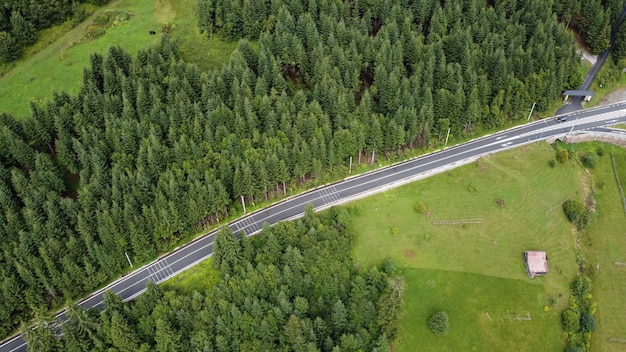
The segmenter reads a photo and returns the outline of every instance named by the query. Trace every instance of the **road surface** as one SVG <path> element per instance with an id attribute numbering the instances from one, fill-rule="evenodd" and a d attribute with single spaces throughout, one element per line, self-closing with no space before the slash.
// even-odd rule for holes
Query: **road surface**
<path id="1" fill-rule="evenodd" d="M 621 133 L 605 127 L 626 121 L 626 101 L 615 104 L 577 112 L 570 115 L 567 122 L 558 123 L 554 118 L 546 119 L 506 130 L 365 174 L 357 176 L 298 195 L 258 211 L 229 224 L 230 228 L 236 233 L 254 234 L 260 231 L 264 223 L 274 224 L 280 221 L 302 217 L 305 205 L 312 204 L 317 211 L 339 204 L 344 203 L 437 174 L 471 162 L 483 156 L 535 142 L 581 132 L 598 130 Z M 103 293 L 107 290 L 113 291 L 125 301 L 133 299 L 144 292 L 148 280 L 160 283 L 211 256 L 213 251 L 213 243 L 217 232 L 214 231 L 139 269 L 91 295 L 78 304 L 83 308 L 103 309 Z M 0 352 L 10 352 L 27 351 L 26 345 L 19 334 L 0 345 Z M 66 320 L 65 312 L 57 314 L 57 321 L 61 323 Z"/>

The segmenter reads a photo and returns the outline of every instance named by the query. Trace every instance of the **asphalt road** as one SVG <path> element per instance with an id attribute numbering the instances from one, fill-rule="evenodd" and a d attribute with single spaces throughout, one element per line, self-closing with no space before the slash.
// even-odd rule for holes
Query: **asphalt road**
<path id="1" fill-rule="evenodd" d="M 230 228 L 236 233 L 254 234 L 260 231 L 264 223 L 274 224 L 280 221 L 301 217 L 306 205 L 311 204 L 318 210 L 360 198 L 424 178 L 471 162 L 483 156 L 535 142 L 579 132 L 600 130 L 605 133 L 621 133 L 625 131 L 605 127 L 626 121 L 626 101 L 612 105 L 576 112 L 570 115 L 567 122 L 558 122 L 552 118 L 534 122 L 477 139 L 365 174 L 357 176 L 298 195 L 258 211 L 229 224 Z M 143 293 L 148 280 L 160 283 L 211 256 L 216 230 L 139 269 L 91 295 L 78 304 L 83 308 L 103 309 L 103 293 L 107 290 L 113 291 L 126 301 L 134 298 Z M 5 341 L 0 346 L 0 352 L 15 352 L 28 350 L 24 341 L 19 335 Z M 57 321 L 61 323 L 66 320 L 65 312 L 57 314 Z"/>

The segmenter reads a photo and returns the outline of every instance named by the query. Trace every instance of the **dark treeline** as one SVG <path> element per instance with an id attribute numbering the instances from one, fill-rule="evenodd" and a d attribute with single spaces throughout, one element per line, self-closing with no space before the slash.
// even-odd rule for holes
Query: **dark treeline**
<path id="1" fill-rule="evenodd" d="M 17 59 L 22 49 L 27 46 L 35 42 L 38 30 L 44 29 L 64 21 L 69 18 L 74 18 L 77 22 L 81 21 L 85 18 L 86 14 L 84 10 L 79 4 L 87 2 L 97 5 L 103 5 L 110 0 L 33 0 L 29 1 L 15 0 L 2 0 L 0 3 L 0 62 L 9 62 Z"/>
<path id="2" fill-rule="evenodd" d="M 258 38 L 258 50 L 244 39 L 223 69 L 202 74 L 196 66 L 181 61 L 176 46 L 168 40 L 133 57 L 118 48 L 111 48 L 107 56 L 93 55 L 77 97 L 58 92 L 46 105 L 32 105 L 32 117 L 18 122 L 4 113 L 0 117 L 0 333 L 5 334 L 38 311 L 77 298 L 119 275 L 126 266 L 125 251 L 135 261 L 146 262 L 178 241 L 227 216 L 242 195 L 250 202 L 286 193 L 286 187 L 347 165 L 350 155 L 358 163 L 375 161 L 376 156 L 413 146 L 436 145 L 449 128 L 456 134 L 473 134 L 525 116 L 534 100 L 542 110 L 562 88 L 578 86 L 577 59 L 571 39 L 544 1 L 500 2 L 496 5 L 482 1 L 417 2 L 399 1 L 310 1 L 304 5 L 300 1 L 284 2 L 244 1 L 241 8 L 226 8 L 224 4 L 199 3 L 201 12 L 214 23 L 213 30 L 226 36 Z M 259 5 L 252 18 L 241 11 L 252 4 Z"/>
<path id="3" fill-rule="evenodd" d="M 612 32 L 616 27 L 622 15 L 626 1 L 622 0 L 555 0 L 555 11 L 561 20 L 578 31 L 593 54 L 598 54 L 608 48 Z M 626 56 L 626 51 L 619 50 L 615 53 L 614 58 L 619 59 Z M 621 49 L 622 43 L 625 39 L 622 35 L 619 39 Z"/>
<path id="4" fill-rule="evenodd" d="M 122 352 L 151 351 L 175 352 L 180 351 L 226 352 L 235 351 L 300 351 L 304 352 L 327 351 L 391 351 L 389 342 L 395 337 L 397 320 L 400 314 L 404 284 L 401 278 L 394 276 L 393 263 L 386 262 L 378 269 L 359 270 L 350 258 L 352 239 L 342 221 L 350 219 L 344 210 L 332 210 L 324 216 L 316 215 L 310 208 L 304 219 L 264 228 L 261 235 L 239 241 L 226 229 L 217 236 L 214 263 L 222 277 L 218 284 L 204 293 L 178 294 L 174 291 L 166 291 L 152 283 L 148 285 L 147 292 L 132 303 L 124 303 L 112 293 L 105 294 L 105 312 L 82 311 L 74 305 L 68 310 L 69 322 L 62 326 L 62 339 L 56 339 L 50 327 L 40 322 L 37 329 L 25 331 L 30 351 L 118 351 Z"/>
<path id="5" fill-rule="evenodd" d="M 259 51 L 252 69 L 269 84 L 271 77 L 267 71 L 282 71 L 297 86 L 311 95 L 341 128 L 349 128 L 351 123 L 359 118 L 349 118 L 364 97 L 367 109 L 383 115 L 379 120 L 383 129 L 397 130 L 385 145 L 394 148 L 414 142 L 425 143 L 429 135 L 437 135 L 450 127 L 453 132 L 468 132 L 498 126 L 507 121 L 522 117 L 535 100 L 542 111 L 564 88 L 576 88 L 583 81 L 576 69 L 579 60 L 564 24 L 557 22 L 552 1 L 420 0 L 351 1 L 329 0 L 291 1 L 259 1 L 199 0 L 199 24 L 202 30 L 230 39 L 245 38 L 259 41 Z M 372 125 L 361 119 L 360 125 Z"/>

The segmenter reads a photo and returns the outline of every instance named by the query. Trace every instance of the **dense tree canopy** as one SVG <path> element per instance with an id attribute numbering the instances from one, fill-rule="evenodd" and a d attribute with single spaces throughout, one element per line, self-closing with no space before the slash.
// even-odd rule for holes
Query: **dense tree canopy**
<path id="1" fill-rule="evenodd" d="M 109 292 L 105 297 L 105 311 L 100 313 L 93 310 L 83 311 L 72 305 L 68 313 L 69 322 L 63 325 L 63 337 L 56 341 L 43 321 L 27 337 L 31 351 L 229 351 L 390 351 L 389 341 L 395 337 L 395 327 L 400 311 L 404 286 L 401 278 L 389 276 L 375 267 L 367 270 L 358 270 L 350 258 L 352 239 L 340 219 L 346 219 L 345 210 L 332 210 L 323 217 L 310 213 L 303 219 L 266 228 L 258 236 L 237 241 L 231 233 L 225 230 L 218 235 L 214 264 L 219 267 L 222 277 L 219 283 L 204 293 L 178 294 L 174 291 L 166 291 L 150 282 L 146 293 L 132 303 L 125 303 Z"/>
<path id="2" fill-rule="evenodd" d="M 622 0 L 555 0 L 554 9 L 560 19 L 568 25 L 577 30 L 582 36 L 585 42 L 594 54 L 598 54 L 608 48 L 613 32 L 617 32 L 619 23 L 626 6 L 626 1 Z M 623 31 L 616 41 L 619 47 L 614 57 L 619 58 L 626 56 L 626 52 L 620 48 L 625 44 L 626 38 Z"/>
<path id="3" fill-rule="evenodd" d="M 202 29 L 233 38 L 246 37 L 258 41 L 258 50 L 245 38 L 222 70 L 201 73 L 196 66 L 181 61 L 176 45 L 164 38 L 160 45 L 133 56 L 114 46 L 105 57 L 94 54 L 83 76 L 83 86 L 76 97 L 60 92 L 44 105 L 31 104 L 32 117 L 18 122 L 7 114 L 0 114 L 0 330 L 4 335 L 35 312 L 82 296 L 117 276 L 126 265 L 125 252 L 136 261 L 148 261 L 180 240 L 227 216 L 242 195 L 249 201 L 285 194 L 288 184 L 305 181 L 348 163 L 350 155 L 359 163 L 412 146 L 435 145 L 449 127 L 455 134 L 472 134 L 524 116 L 534 100 L 542 110 L 565 87 L 577 87 L 581 78 L 575 75 L 578 61 L 570 37 L 543 0 L 519 2 L 453 1 L 349 1 L 332 0 L 290 1 L 204 1 L 199 1 Z M 111 317 L 119 344 L 132 348 L 138 340 L 124 338 L 131 319 L 123 315 Z M 225 270 L 236 266 L 238 259 L 218 260 Z M 337 304 L 336 324 L 343 325 L 341 304 Z"/>

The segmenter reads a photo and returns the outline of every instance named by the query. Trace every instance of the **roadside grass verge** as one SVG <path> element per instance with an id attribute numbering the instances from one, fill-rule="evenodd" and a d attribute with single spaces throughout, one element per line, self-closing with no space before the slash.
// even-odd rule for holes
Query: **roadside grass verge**
<path id="1" fill-rule="evenodd" d="M 562 210 L 561 203 L 568 198 L 583 199 L 581 168 L 573 160 L 550 168 L 548 162 L 555 157 L 555 150 L 547 143 L 539 143 L 483 158 L 473 163 L 415 183 L 352 203 L 348 207 L 353 216 L 352 229 L 357 237 L 353 256 L 361 267 L 371 267 L 390 257 L 406 276 L 405 316 L 401 321 L 397 343 L 397 351 L 414 351 L 417 345 L 422 350 L 472 350 L 467 346 L 474 346 L 476 350 L 558 350 L 563 347 L 560 313 L 568 304 L 569 286 L 577 274 L 574 246 L 575 235 Z M 548 253 L 550 273 L 545 277 L 528 279 L 523 260 L 523 250 L 544 250 Z M 447 310 L 451 318 L 451 333 L 445 337 L 430 336 L 425 323 L 433 310 Z M 529 311 L 532 320 L 506 325 L 491 315 L 494 324 L 485 324 L 485 312 L 524 314 Z M 463 219 L 483 219 L 482 224 L 454 225 L 434 225 L 433 220 L 458 220 Z M 418 213 L 415 209 L 418 201 L 425 202 L 426 212 Z M 438 283 L 434 288 L 423 284 L 431 279 Z"/>
<path id="2" fill-rule="evenodd" d="M 213 268 L 212 258 L 209 258 L 193 267 L 192 269 L 185 271 L 169 279 L 162 284 L 163 289 L 173 290 L 180 294 L 189 294 L 196 291 L 203 293 L 209 288 L 215 285 L 219 280 L 219 272 Z"/>
<path id="3" fill-rule="evenodd" d="M 600 159 L 594 171 L 598 216 L 585 231 L 583 238 L 584 250 L 588 265 L 596 273 L 593 279 L 593 295 L 598 304 L 596 316 L 597 330 L 594 334 L 591 347 L 591 351 L 624 351 L 626 344 L 618 342 L 611 342 L 610 339 L 626 339 L 626 321 L 623 313 L 626 309 L 626 301 L 623 297 L 626 293 L 626 266 L 615 266 L 615 262 L 626 263 L 626 220 L 609 155 L 607 151 L 607 156 Z M 612 147 L 622 187 L 626 189 L 626 149 L 617 147 Z"/>
<path id="4" fill-rule="evenodd" d="M 225 42 L 217 38 L 206 39 L 198 33 L 196 15 L 197 7 L 194 0 L 119 0 L 112 3 L 96 11 L 82 23 L 58 38 L 54 34 L 40 36 L 40 41 L 45 41 L 48 46 L 23 61 L 0 78 L 0 112 L 6 112 L 18 119 L 30 115 L 29 101 L 43 102 L 51 98 L 53 91 L 65 91 L 71 94 L 77 93 L 82 83 L 82 70 L 89 65 L 89 58 L 92 53 L 99 53 L 105 55 L 109 47 L 119 45 L 133 55 L 140 49 L 147 48 L 159 42 L 162 31 L 170 31 L 172 36 L 181 43 L 181 54 L 186 61 L 197 63 L 201 69 L 210 69 L 219 67 L 228 60 L 230 54 L 237 46 L 237 42 Z M 94 28 L 94 21 L 108 11 L 130 12 L 130 16 L 127 20 L 117 21 L 98 37 L 91 39 L 84 38 Z M 157 32 L 157 35 L 149 35 L 151 30 Z M 56 27 L 56 31 L 68 30 Z"/>

